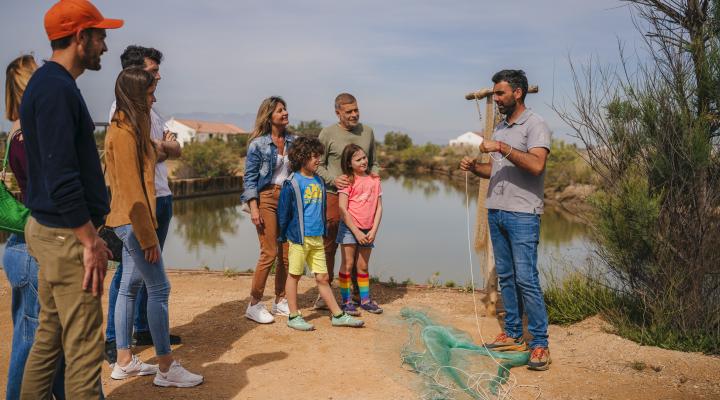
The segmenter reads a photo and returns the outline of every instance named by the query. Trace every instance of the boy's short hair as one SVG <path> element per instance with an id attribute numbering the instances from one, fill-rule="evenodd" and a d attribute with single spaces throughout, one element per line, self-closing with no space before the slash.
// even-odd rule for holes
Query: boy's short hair
<path id="1" fill-rule="evenodd" d="M 294 141 L 288 153 L 288 158 L 290 162 L 291 170 L 294 172 L 299 171 L 304 164 L 314 155 L 321 156 L 324 152 L 324 147 L 318 139 L 313 137 L 297 137 Z"/>

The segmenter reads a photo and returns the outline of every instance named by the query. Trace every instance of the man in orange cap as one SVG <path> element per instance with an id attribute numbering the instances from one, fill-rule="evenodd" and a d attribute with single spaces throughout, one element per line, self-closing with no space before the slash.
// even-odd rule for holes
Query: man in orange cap
<path id="1" fill-rule="evenodd" d="M 109 252 L 106 243 L 96 234 L 109 210 L 108 196 L 94 138 L 94 124 L 75 81 L 86 69 L 100 70 L 100 56 L 106 51 L 105 30 L 122 27 L 124 21 L 104 18 L 94 5 L 85 0 L 60 0 L 45 15 L 45 27 L 53 51 L 51 59 L 34 73 L 27 86 L 20 109 L 20 119 L 24 135 L 28 167 L 26 206 L 32 211 L 25 230 L 29 251 L 37 259 L 39 266 L 38 283 L 39 301 L 41 308 L 35 342 L 28 358 L 21 390 L 21 399 L 43 399 L 49 397 L 57 359 L 64 353 L 66 364 L 66 394 L 69 399 L 102 399 L 100 375 L 103 356 L 102 314 L 101 297 Z"/>

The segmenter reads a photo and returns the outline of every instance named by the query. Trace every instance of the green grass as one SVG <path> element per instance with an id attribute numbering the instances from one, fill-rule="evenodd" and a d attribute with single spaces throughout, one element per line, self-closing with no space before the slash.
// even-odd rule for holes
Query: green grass
<path id="1" fill-rule="evenodd" d="M 561 283 L 551 276 L 549 287 L 544 293 L 548 314 L 549 322 L 556 324 L 565 325 L 575 323 L 597 314 L 602 314 L 607 311 L 614 309 L 619 305 L 620 299 L 616 292 L 578 273 L 570 273 Z"/>
<path id="2" fill-rule="evenodd" d="M 241 274 L 235 269 L 226 267 L 223 271 L 223 275 L 228 278 L 231 278 L 239 276 Z"/>

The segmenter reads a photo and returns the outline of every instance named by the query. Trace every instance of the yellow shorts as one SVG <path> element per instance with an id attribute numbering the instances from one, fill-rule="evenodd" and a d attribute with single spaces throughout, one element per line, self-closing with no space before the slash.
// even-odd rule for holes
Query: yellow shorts
<path id="1" fill-rule="evenodd" d="M 303 244 L 297 244 L 290 241 L 288 253 L 289 273 L 293 275 L 303 275 L 305 263 L 307 263 L 311 271 L 316 274 L 323 273 L 328 273 L 324 249 L 324 242 L 322 236 L 305 236 L 303 240 Z"/>

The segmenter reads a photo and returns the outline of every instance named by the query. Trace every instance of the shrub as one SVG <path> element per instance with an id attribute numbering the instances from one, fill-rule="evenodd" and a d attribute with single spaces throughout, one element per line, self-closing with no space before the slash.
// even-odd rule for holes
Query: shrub
<path id="1" fill-rule="evenodd" d="M 407 134 L 400 132 L 396 132 L 392 131 L 386 133 L 384 140 L 384 144 L 388 150 L 395 151 L 401 151 L 409 148 L 413 146 L 412 139 Z"/>
<path id="2" fill-rule="evenodd" d="M 576 145 L 570 145 L 561 140 L 553 139 L 551 144 L 551 148 L 546 165 L 546 172 L 545 183 L 546 187 L 554 188 L 561 192 L 565 187 L 576 184 L 593 184 L 592 179 L 593 173 L 588 163 L 582 158 Z"/>
<path id="3" fill-rule="evenodd" d="M 185 145 L 182 151 L 181 166 L 176 172 L 176 176 L 180 178 L 231 176 L 235 174 L 239 160 L 239 155 L 232 150 L 231 146 L 219 139 L 213 139 L 205 142 L 192 142 Z"/>

